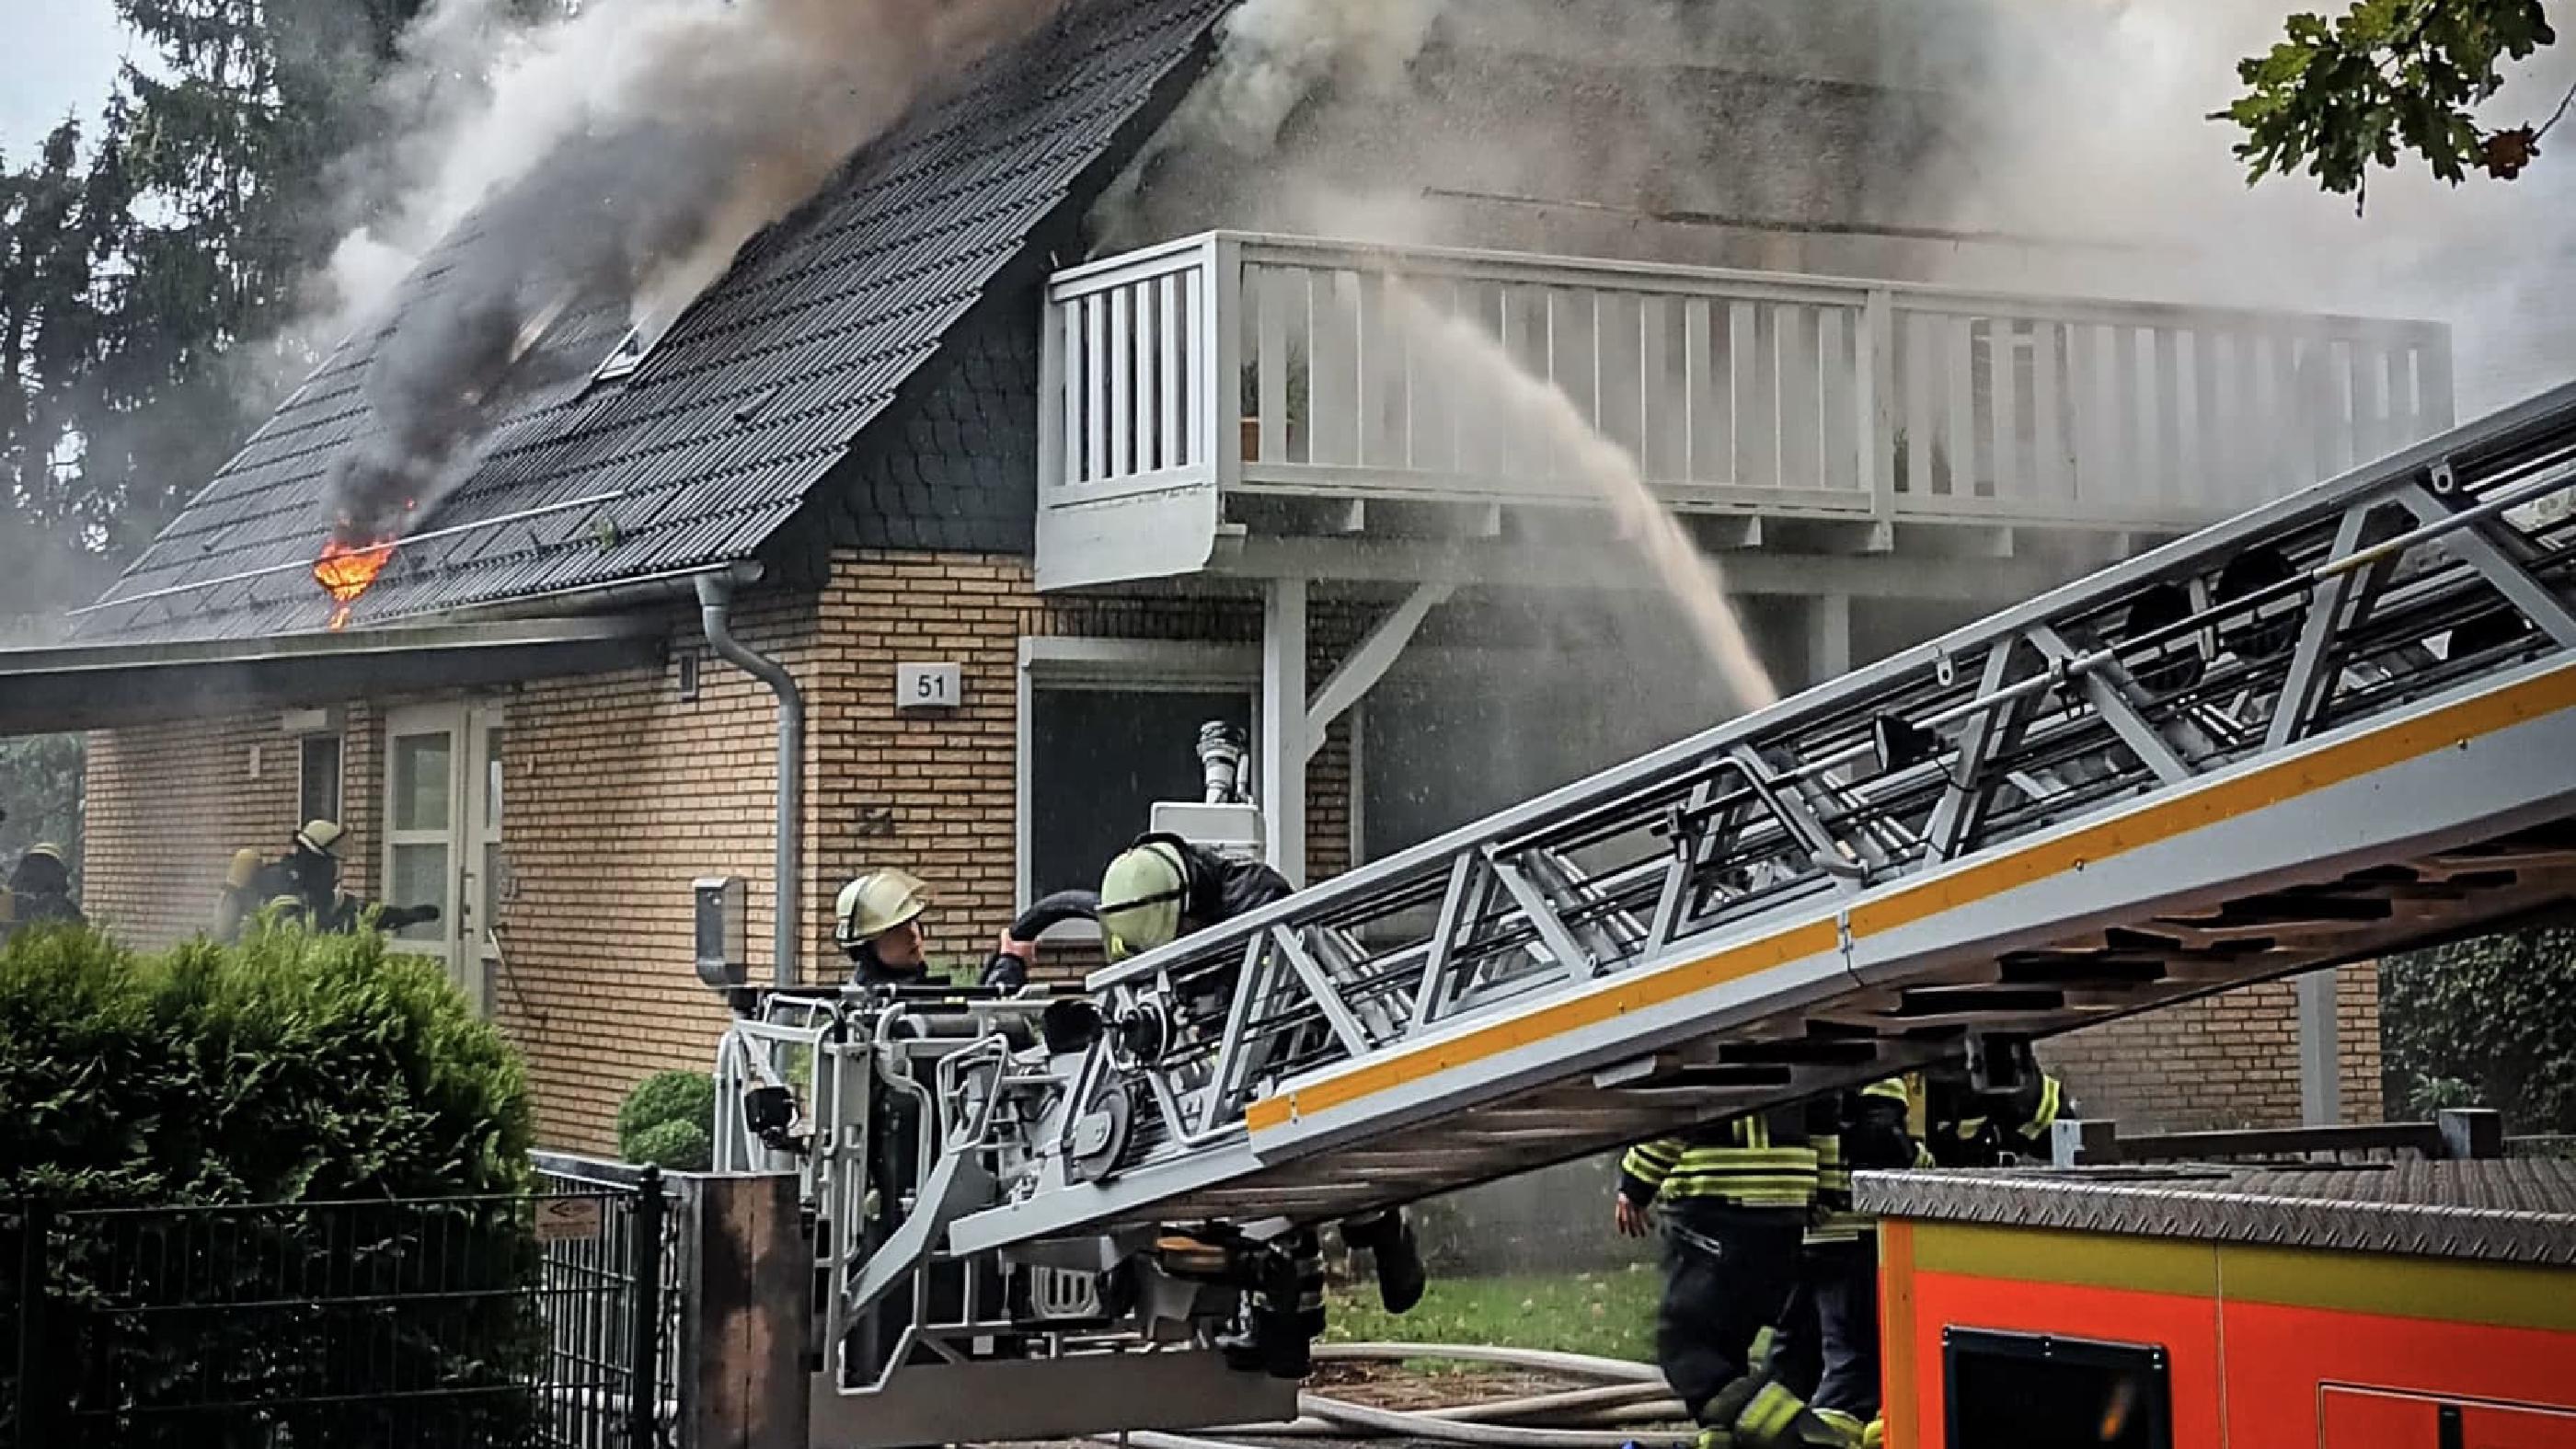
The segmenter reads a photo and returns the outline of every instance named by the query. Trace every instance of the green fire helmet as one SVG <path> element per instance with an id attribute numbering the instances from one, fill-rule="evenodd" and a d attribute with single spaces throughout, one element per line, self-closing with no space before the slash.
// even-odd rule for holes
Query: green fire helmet
<path id="1" fill-rule="evenodd" d="M 336 846 L 345 835 L 343 828 L 336 822 L 324 819 L 315 819 L 307 822 L 293 837 L 295 843 L 319 854 L 335 854 Z"/>
<path id="2" fill-rule="evenodd" d="M 1124 851 L 1110 862 L 1101 881 L 1098 920 L 1106 938 L 1107 954 L 1113 960 L 1159 948 L 1178 937 L 1188 886 L 1187 865 L 1179 848 L 1167 840 L 1150 840 Z"/>
<path id="3" fill-rule="evenodd" d="M 51 842 L 38 842 L 30 847 L 25 853 L 27 857 L 41 857 L 51 859 L 55 864 L 68 867 L 63 848 L 58 844 Z"/>
<path id="4" fill-rule="evenodd" d="M 846 951 L 919 917 L 930 903 L 924 882 L 904 871 L 890 868 L 874 871 L 851 880 L 838 894 L 835 912 L 835 942 Z"/>

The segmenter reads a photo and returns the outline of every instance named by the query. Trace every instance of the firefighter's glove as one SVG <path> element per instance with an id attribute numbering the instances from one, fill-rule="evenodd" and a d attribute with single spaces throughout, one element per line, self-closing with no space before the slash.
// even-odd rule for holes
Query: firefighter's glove
<path id="1" fill-rule="evenodd" d="M 1014 955 L 995 952 L 985 963 L 980 978 L 980 986 L 1006 993 L 1014 993 L 1024 988 L 1028 983 L 1026 962 Z"/>

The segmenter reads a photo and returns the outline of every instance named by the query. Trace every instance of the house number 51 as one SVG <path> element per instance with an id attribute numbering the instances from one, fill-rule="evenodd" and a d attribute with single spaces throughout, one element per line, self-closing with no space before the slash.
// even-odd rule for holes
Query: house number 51
<path id="1" fill-rule="evenodd" d="M 960 665 L 956 663 L 900 663 L 897 669 L 897 707 L 899 711 L 952 709 L 958 706 L 962 698 Z"/>

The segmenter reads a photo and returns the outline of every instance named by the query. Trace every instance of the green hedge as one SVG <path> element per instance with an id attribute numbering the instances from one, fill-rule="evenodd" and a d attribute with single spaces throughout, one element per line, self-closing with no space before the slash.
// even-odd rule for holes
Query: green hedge
<path id="1" fill-rule="evenodd" d="M 83 1433 L 129 1444 L 229 1445 L 239 1427 L 154 1412 L 202 1391 L 210 1372 L 247 1394 L 317 1401 L 341 1392 L 427 1387 L 448 1396 L 407 1406 L 492 1445 L 518 1444 L 535 1432 L 527 1384 L 545 1348 L 532 1293 L 540 1257 L 521 1195 L 531 1189 L 529 1101 L 518 1056 L 432 963 L 390 954 L 382 934 L 314 936 L 293 927 L 259 928 L 238 947 L 196 941 L 162 954 L 138 955 L 86 930 L 27 931 L 0 949 L 0 1199 L 40 1199 L 56 1224 L 47 1250 L 58 1403 L 85 1415 Z M 357 1443 L 390 1429 L 390 1409 L 364 1402 L 285 1412 L 286 1443 Z M 213 1208 L 282 1203 L 252 1214 L 219 1211 L 93 1215 L 96 1209 Z M 143 1313 L 179 1304 L 233 1307 Z"/>
<path id="2" fill-rule="evenodd" d="M 2441 1107 L 2481 1105 L 2499 1109 L 2513 1132 L 2576 1133 L 2576 928 L 2546 927 L 2465 941 L 2387 958 L 2380 967 L 2384 1105 L 2391 1117 L 2424 1115 Z"/>
<path id="3" fill-rule="evenodd" d="M 710 1074 L 668 1069 L 643 1080 L 621 1104 L 616 1124 L 621 1155 L 627 1163 L 650 1163 L 670 1171 L 707 1171 L 712 1163 L 715 1086 Z"/>

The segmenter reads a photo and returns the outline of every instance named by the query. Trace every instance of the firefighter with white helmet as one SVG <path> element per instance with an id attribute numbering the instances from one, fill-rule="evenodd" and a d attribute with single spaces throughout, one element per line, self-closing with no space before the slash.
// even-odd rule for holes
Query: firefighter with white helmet
<path id="1" fill-rule="evenodd" d="M 864 985 L 917 983 L 927 977 L 926 938 L 920 919 L 930 903 L 926 884 L 908 872 L 888 867 L 853 878 L 839 891 L 835 908 L 834 941 L 852 961 L 854 980 Z"/>
<path id="2" fill-rule="evenodd" d="M 443 913 L 437 904 L 377 907 L 350 896 L 340 888 L 337 849 L 348 833 L 337 821 L 311 819 L 291 834 L 289 849 L 282 857 L 259 870 L 249 886 L 248 901 L 259 908 L 274 908 L 283 915 L 299 918 L 317 932 L 342 933 L 355 931 L 374 908 L 376 928 L 391 932 L 438 921 Z"/>
<path id="3" fill-rule="evenodd" d="M 1257 910 L 1292 894 L 1295 889 L 1280 872 L 1258 861 L 1236 859 L 1173 834 L 1158 832 L 1141 836 L 1106 865 L 1099 893 L 1066 890 L 1039 901 L 1010 925 L 1000 948 L 1005 954 L 1032 958 L 1038 936 L 1061 920 L 1088 916 L 1100 924 L 1105 952 L 1113 961 L 1155 950 L 1189 934 Z M 1346 1244 L 1371 1251 L 1385 1308 L 1400 1315 L 1418 1302 L 1428 1283 L 1417 1241 L 1399 1208 L 1371 1212 L 1339 1224 Z M 1231 992 L 1232 972 L 1214 978 Z"/>
<path id="4" fill-rule="evenodd" d="M 839 892 L 835 907 L 834 941 L 853 962 L 853 981 L 861 986 L 904 986 L 928 983 L 927 936 L 921 921 L 931 902 L 927 885 L 917 877 L 898 868 L 882 868 L 851 879 Z M 1026 983 L 1026 961 L 1007 951 L 988 960 L 979 984 L 1004 991 L 1016 990 Z"/>

